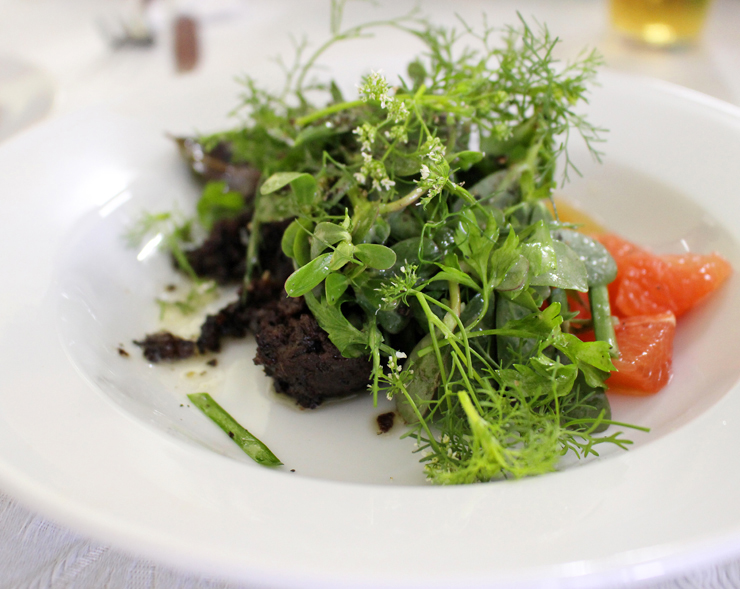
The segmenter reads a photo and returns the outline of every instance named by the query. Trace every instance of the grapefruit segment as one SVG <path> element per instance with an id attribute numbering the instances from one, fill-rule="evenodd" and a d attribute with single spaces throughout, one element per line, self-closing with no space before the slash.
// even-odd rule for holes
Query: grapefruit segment
<path id="1" fill-rule="evenodd" d="M 637 316 L 620 319 L 615 329 L 621 357 L 612 361 L 617 369 L 607 380 L 609 391 L 636 396 L 642 396 L 655 393 L 662 389 L 670 380 L 676 319 L 673 313 L 667 312 L 662 314 Z"/>
<path id="2" fill-rule="evenodd" d="M 669 311 L 678 317 L 690 310 L 716 289 L 729 277 L 731 270 L 729 263 L 716 253 L 706 255 L 690 254 L 656 256 L 646 253 L 630 255 L 623 263 L 614 303 L 623 315 L 629 316 L 660 313 Z"/>
<path id="3" fill-rule="evenodd" d="M 649 315 L 670 312 L 679 317 L 701 302 L 705 297 L 721 286 L 731 273 L 731 266 L 724 258 L 715 253 L 704 255 L 689 253 L 674 255 L 655 255 L 613 234 L 595 236 L 614 257 L 618 267 L 617 278 L 609 287 L 613 313 L 619 316 Z"/>

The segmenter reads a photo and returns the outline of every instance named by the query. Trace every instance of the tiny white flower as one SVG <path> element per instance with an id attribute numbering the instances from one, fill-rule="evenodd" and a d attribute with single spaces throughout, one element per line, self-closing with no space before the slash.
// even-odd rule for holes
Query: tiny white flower
<path id="1" fill-rule="evenodd" d="M 395 181 L 393 181 L 387 178 L 384 178 L 381 182 L 382 186 L 386 189 L 384 190 L 390 190 L 391 187 L 395 186 Z"/>
<path id="2" fill-rule="evenodd" d="M 354 178 L 356 179 L 359 184 L 365 184 L 366 180 L 366 176 L 365 175 L 358 172 L 354 174 Z"/>
<path id="3" fill-rule="evenodd" d="M 407 358 L 407 356 L 404 352 L 400 351 L 396 351 L 395 354 L 396 358 L 403 359 Z"/>
<path id="4" fill-rule="evenodd" d="M 421 176 L 422 180 L 426 180 L 429 177 L 430 173 L 428 166 L 424 165 L 422 165 L 421 170 Z"/>
<path id="5" fill-rule="evenodd" d="M 371 162 L 372 160 L 373 159 L 371 154 L 363 152 L 362 155 L 363 159 L 366 164 Z"/>

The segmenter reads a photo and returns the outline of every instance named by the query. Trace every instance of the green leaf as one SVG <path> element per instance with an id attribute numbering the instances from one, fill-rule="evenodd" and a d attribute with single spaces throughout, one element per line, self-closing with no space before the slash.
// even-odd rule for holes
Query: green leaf
<path id="1" fill-rule="evenodd" d="M 497 314 L 499 308 L 505 309 L 511 318 L 503 322 L 499 321 L 497 316 L 497 325 L 503 325 L 498 331 L 508 331 L 520 333 L 525 333 L 534 338 L 544 339 L 555 333 L 559 334 L 559 327 L 562 323 L 562 318 L 560 315 L 560 309 L 558 304 L 554 304 L 541 311 L 535 312 L 530 312 L 523 308 L 509 301 L 507 306 L 503 298 L 497 308 Z"/>
<path id="2" fill-rule="evenodd" d="M 360 244 L 355 247 L 354 256 L 369 267 L 380 270 L 385 270 L 393 267 L 396 261 L 396 253 L 391 249 L 385 246 L 378 244 Z"/>
<path id="3" fill-rule="evenodd" d="M 197 212 L 199 221 L 204 228 L 209 231 L 217 220 L 234 216 L 244 209 L 244 199 L 240 193 L 227 191 L 227 184 L 224 182 L 208 182 L 205 187 L 202 195 L 197 204 Z"/>
<path id="4" fill-rule="evenodd" d="M 330 274 L 326 277 L 325 284 L 326 300 L 330 305 L 334 306 L 344 293 L 349 285 L 349 280 L 345 275 L 335 272 Z"/>
<path id="5" fill-rule="evenodd" d="M 429 238 L 414 237 L 395 243 L 391 248 L 396 256 L 396 261 L 390 269 L 380 271 L 382 277 L 389 278 L 402 273 L 401 267 L 407 267 L 411 265 L 417 266 L 417 275 L 421 278 L 428 278 L 435 272 L 436 268 L 433 264 L 440 256 L 440 251 L 438 246 Z"/>
<path id="6" fill-rule="evenodd" d="M 420 236 L 422 229 L 422 222 L 414 215 L 412 211 L 407 208 L 401 211 L 393 213 L 388 216 L 387 220 L 390 226 L 391 237 L 397 241 L 402 241 L 411 238 Z"/>
<path id="7" fill-rule="evenodd" d="M 304 295 L 323 281 L 330 274 L 330 266 L 332 262 L 333 253 L 326 253 L 312 260 L 307 264 L 298 269 L 289 276 L 285 284 L 285 289 L 288 295 L 294 297 Z"/>
<path id="8" fill-rule="evenodd" d="M 302 174 L 290 182 L 290 184 L 295 194 L 298 205 L 301 206 L 309 207 L 317 203 L 319 199 L 318 187 L 315 178 L 309 174 Z"/>
<path id="9" fill-rule="evenodd" d="M 293 258 L 299 266 L 305 266 L 312 259 L 311 254 L 311 250 L 310 237 L 313 227 L 312 223 L 303 219 L 297 219 L 296 221 L 298 228 L 296 231 L 292 250 L 293 252 Z"/>
<path id="10" fill-rule="evenodd" d="M 262 196 L 256 199 L 255 205 L 254 220 L 261 223 L 278 222 L 296 216 L 298 212 L 295 206 L 294 199 L 289 196 L 277 194 Z"/>
<path id="11" fill-rule="evenodd" d="M 386 161 L 386 168 L 394 175 L 400 177 L 406 177 L 418 174 L 421 169 L 422 161 L 418 155 L 408 154 L 394 150 Z"/>
<path id="12" fill-rule="evenodd" d="M 288 185 L 297 178 L 307 174 L 303 174 L 295 172 L 279 172 L 269 177 L 262 185 L 260 192 L 265 195 L 275 192 Z"/>
<path id="13" fill-rule="evenodd" d="M 495 288 L 499 291 L 514 291 L 522 289 L 526 284 L 526 280 L 529 273 L 530 263 L 528 259 L 523 255 L 519 255 L 515 262 L 511 266 L 501 281 Z"/>
<path id="14" fill-rule="evenodd" d="M 557 271 L 557 256 L 554 247 L 553 241 L 549 230 L 541 220 L 527 227 L 529 235 L 525 241 L 521 244 L 521 252 L 530 261 L 530 272 L 535 276 Z"/>
<path id="15" fill-rule="evenodd" d="M 491 287 L 496 287 L 500 285 L 514 265 L 518 263 L 521 257 L 518 237 L 514 231 L 510 231 L 503 244 L 493 251 L 488 264 Z"/>
<path id="16" fill-rule="evenodd" d="M 374 224 L 379 212 L 379 203 L 375 201 L 360 200 L 355 205 L 354 210 L 354 214 L 352 218 L 352 241 L 355 243 L 361 243 Z"/>
<path id="17" fill-rule="evenodd" d="M 269 177 L 261 187 L 261 195 L 267 195 L 279 190 L 290 184 L 299 206 L 310 206 L 316 203 L 318 198 L 318 187 L 315 179 L 311 174 L 292 172 L 279 172 Z"/>
<path id="18" fill-rule="evenodd" d="M 303 230 L 298 220 L 294 220 L 286 229 L 283 234 L 281 241 L 281 248 L 283 252 L 287 257 L 292 258 L 294 257 L 294 244 L 297 234 Z"/>
<path id="19" fill-rule="evenodd" d="M 561 241 L 553 240 L 553 246 L 557 259 L 557 267 L 555 270 L 546 272 L 530 279 L 530 284 L 536 286 L 548 286 L 571 290 L 576 290 L 582 292 L 588 292 L 588 287 L 587 272 L 584 264 L 575 252 Z"/>
<path id="20" fill-rule="evenodd" d="M 311 249 L 311 257 L 314 258 L 320 254 L 327 247 L 335 244 L 341 241 L 351 242 L 352 237 L 346 229 L 333 223 L 327 222 L 320 222 L 315 226 Z"/>
<path id="21" fill-rule="evenodd" d="M 556 234 L 564 243 L 570 247 L 584 264 L 586 269 L 588 286 L 592 287 L 609 285 L 616 277 L 617 273 L 616 262 L 606 248 L 599 242 L 579 232 L 567 229 L 559 229 Z"/>
<path id="22" fill-rule="evenodd" d="M 353 261 L 354 247 L 351 243 L 345 242 L 340 242 L 334 252 L 330 266 L 330 270 L 334 272 L 338 271 L 348 263 Z"/>
<path id="23" fill-rule="evenodd" d="M 439 263 L 436 264 L 441 270 L 430 279 L 429 282 L 440 281 L 453 281 L 465 286 L 467 286 L 479 292 L 481 291 L 481 286 L 469 275 L 461 270 Z"/>
<path id="24" fill-rule="evenodd" d="M 603 341 L 589 342 L 583 342 L 574 335 L 562 333 L 554 344 L 557 349 L 561 351 L 576 365 L 583 374 L 588 385 L 594 387 L 604 387 L 604 381 L 615 368 L 611 360 L 609 343 Z"/>
<path id="25" fill-rule="evenodd" d="M 329 306 L 324 300 L 320 301 L 309 292 L 303 295 L 309 309 L 321 327 L 327 334 L 330 340 L 339 350 L 344 357 L 359 357 L 367 354 L 368 336 L 364 331 L 360 331 L 349 322 L 338 307 Z"/>
<path id="26" fill-rule="evenodd" d="M 301 132 L 296 136 L 294 145 L 297 146 L 315 141 L 322 141 L 336 134 L 336 131 L 332 128 L 327 127 L 322 125 L 323 126 L 309 126 L 301 130 Z"/>
<path id="27" fill-rule="evenodd" d="M 543 355 L 540 355 L 531 359 L 529 365 L 516 364 L 510 369 L 503 369 L 496 372 L 503 384 L 513 389 L 519 389 L 523 396 L 531 398 L 549 398 L 554 394 L 558 397 L 563 397 L 571 391 L 579 371 L 575 365 L 564 365 L 550 359 Z"/>
<path id="28" fill-rule="evenodd" d="M 485 154 L 479 151 L 462 151 L 447 156 L 449 163 L 465 171 L 469 170 L 473 165 L 481 161 Z"/>

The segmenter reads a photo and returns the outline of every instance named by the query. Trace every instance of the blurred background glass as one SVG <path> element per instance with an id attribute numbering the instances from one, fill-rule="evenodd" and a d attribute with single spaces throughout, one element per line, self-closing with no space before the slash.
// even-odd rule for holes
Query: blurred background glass
<path id="1" fill-rule="evenodd" d="M 690 44 L 700 36 L 710 4 L 710 0 L 611 0 L 610 10 L 613 24 L 617 30 L 631 38 L 655 46 L 663 47 Z"/>

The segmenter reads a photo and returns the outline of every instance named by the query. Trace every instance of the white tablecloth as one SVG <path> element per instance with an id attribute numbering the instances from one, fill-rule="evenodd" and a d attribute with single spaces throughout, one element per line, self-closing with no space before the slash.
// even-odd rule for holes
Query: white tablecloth
<path id="1" fill-rule="evenodd" d="M 305 33 L 312 23 L 328 23 L 328 2 L 217 0 L 198 2 L 152 1 L 147 12 L 159 36 L 153 48 L 128 48 L 113 52 L 105 43 L 98 23 L 115 23 L 115 14 L 131 14 L 136 3 L 123 0 L 0 0 L 0 68 L 10 60 L 39 74 L 22 89 L 42 94 L 32 109 L 25 113 L 21 126 L 26 127 L 90 107 L 101 106 L 135 117 L 174 133 L 215 130 L 228 124 L 227 113 L 235 106 L 237 90 L 232 77 L 247 70 L 258 78 L 269 70 L 268 57 L 290 50 L 287 32 Z M 454 10 L 474 15 L 486 10 L 491 22 L 514 23 L 516 9 L 545 23 L 564 40 L 559 50 L 563 57 L 573 56 L 584 46 L 600 48 L 611 68 L 661 78 L 740 105 L 740 0 L 716 0 L 702 43 L 688 50 L 653 51 L 625 43 L 610 29 L 604 0 L 456 1 Z M 179 572 L 163 565 L 126 554 L 102 542 L 85 538 L 22 507 L 23 497 L 11 498 L 0 492 L 0 588 L 131 589 L 234 589 L 245 586 Z M 648 589 L 717 589 L 740 588 L 740 557 L 677 578 L 648 580 L 632 587 Z M 201 57 L 199 66 L 187 75 L 174 72 L 169 25 L 174 14 L 191 13 L 200 21 Z M 279 19 L 287 24 L 285 39 L 260 39 L 261 24 Z M 448 15 L 453 11 L 448 2 L 422 2 L 424 12 Z M 13 139 L 8 135 L 24 131 L 3 126 L 0 118 L 0 141 Z M 403 2 L 393 2 L 393 10 L 403 11 Z M 54 91 L 54 103 L 42 95 Z M 0 108 L 4 96 L 0 85 Z"/>

